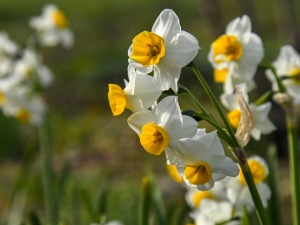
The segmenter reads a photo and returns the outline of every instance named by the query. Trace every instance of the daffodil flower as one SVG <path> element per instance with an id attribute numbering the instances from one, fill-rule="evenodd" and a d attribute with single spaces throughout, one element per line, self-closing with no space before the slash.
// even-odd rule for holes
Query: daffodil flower
<path id="1" fill-rule="evenodd" d="M 192 212 L 191 215 L 195 222 L 195 225 L 213 225 L 221 223 L 234 225 L 232 224 L 240 224 L 238 223 L 224 223 L 232 218 L 233 207 L 231 203 L 227 201 L 222 201 L 218 202 L 210 199 L 203 199 L 201 206 Z"/>
<path id="2" fill-rule="evenodd" d="M 181 138 L 189 137 L 193 137 L 196 133 L 198 124 L 195 120 L 188 116 L 182 115 L 178 103 L 178 97 L 174 96 L 169 96 L 160 101 L 153 109 L 152 111 L 148 111 L 140 112 L 135 113 L 128 118 L 128 124 L 139 136 L 141 144 L 148 153 L 156 155 L 160 155 L 167 147 L 172 148 L 175 141 Z"/>
<path id="3" fill-rule="evenodd" d="M 52 84 L 53 80 L 53 76 L 52 73 L 48 67 L 43 64 L 41 56 L 37 54 L 37 53 L 30 49 L 25 49 L 22 54 L 22 57 L 15 62 L 14 65 L 11 76 L 11 79 L 14 79 L 16 83 L 21 82 L 28 80 L 30 80 L 33 82 L 37 82 L 40 86 L 45 87 L 47 87 Z"/>
<path id="4" fill-rule="evenodd" d="M 227 25 L 225 34 L 221 36 L 212 43 L 208 57 L 209 62 L 213 65 L 214 71 L 215 81 L 218 82 L 224 83 L 224 93 L 232 93 L 236 85 L 240 83 L 247 83 L 249 92 L 255 85 L 253 78 L 258 66 L 264 55 L 263 45 L 260 37 L 251 32 L 251 22 L 248 16 L 244 15 L 242 18 L 238 17 L 232 21 Z"/>
<path id="5" fill-rule="evenodd" d="M 178 160 L 176 165 L 179 171 L 182 175 L 187 185 L 191 186 L 203 191 L 209 190 L 213 187 L 215 182 L 223 179 L 227 176 L 238 176 L 239 170 L 235 163 L 229 157 L 225 156 L 224 151 L 216 132 L 212 132 L 199 137 L 200 138 L 185 138 L 177 140 L 173 148 L 177 155 L 177 160 Z"/>
<path id="6" fill-rule="evenodd" d="M 234 206 L 236 210 L 236 215 L 242 215 L 243 211 L 243 207 L 245 204 L 250 212 L 254 207 L 254 203 L 252 198 L 248 186 L 241 171 L 237 177 L 231 178 L 230 177 L 226 178 L 227 185 L 227 196 L 230 201 Z M 268 186 L 264 181 L 267 176 L 269 172 L 268 167 L 264 159 L 259 156 L 255 155 L 248 158 L 248 162 L 253 178 L 262 201 L 264 207 L 267 207 L 268 199 L 270 198 L 271 194 L 270 188 Z"/>
<path id="7" fill-rule="evenodd" d="M 9 116 L 15 117 L 19 122 L 26 123 L 30 123 L 34 125 L 39 125 L 43 123 L 46 110 L 46 105 L 42 97 L 38 95 L 30 93 L 30 89 L 26 87 L 20 87 L 19 88 L 15 87 L 4 92 L 0 92 L 0 102 L 4 115 Z"/>
<path id="8" fill-rule="evenodd" d="M 140 70 L 151 72 L 152 70 L 154 73 L 154 82 L 159 89 L 163 91 L 171 88 L 176 94 L 178 89 L 177 85 L 180 75 L 181 69 L 193 60 L 198 52 L 199 48 L 197 39 L 192 35 L 182 30 L 177 15 L 170 9 L 164 9 L 156 20 L 152 28 L 151 32 L 144 31 L 135 36 L 129 49 L 128 54 L 130 59 L 129 62 L 136 66 Z M 148 66 L 148 70 L 144 68 Z"/>
<path id="9" fill-rule="evenodd" d="M 73 46 L 74 42 L 74 36 L 73 32 L 69 28 L 69 23 L 66 17 L 62 11 L 58 9 L 54 4 L 48 4 L 44 6 L 42 14 L 40 16 L 32 18 L 29 23 L 31 27 L 35 29 L 38 33 L 39 40 L 41 45 L 48 46 L 53 46 L 61 43 L 65 48 L 69 48 Z"/>
<path id="10" fill-rule="evenodd" d="M 19 49 L 19 48 L 16 43 L 9 39 L 9 37 L 6 32 L 1 31 L 0 34 L 0 77 L 2 77 L 10 73 L 12 67 L 13 61 L 14 56 L 18 53 Z"/>
<path id="11" fill-rule="evenodd" d="M 286 45 L 281 47 L 280 52 L 277 58 L 273 64 L 274 67 L 278 76 L 282 79 L 282 83 L 284 84 L 287 89 L 287 91 L 293 98 L 295 104 L 300 104 L 300 56 L 293 47 L 289 45 Z M 267 77 L 272 83 L 272 88 L 274 91 L 278 91 L 278 86 L 276 80 L 274 76 L 270 70 L 267 70 L 266 73 Z"/>
<path id="12" fill-rule="evenodd" d="M 251 120 L 253 120 L 248 122 L 248 126 L 250 122 L 253 123 L 253 128 L 250 132 L 252 137 L 256 140 L 260 139 L 261 134 L 268 134 L 277 129 L 268 117 L 271 107 L 270 101 L 265 103 L 258 106 L 252 103 L 248 105 L 251 115 Z M 241 119 L 243 112 L 238 102 L 239 97 L 238 93 L 230 94 L 223 93 L 221 96 L 221 103 L 230 111 L 227 115 L 229 122 L 234 128 L 238 129 Z M 245 85 L 241 84 L 240 85 L 243 95 L 245 99 L 245 103 L 248 104 L 248 100 L 247 89 Z M 244 142 L 243 146 L 246 144 Z"/>
<path id="13" fill-rule="evenodd" d="M 225 200 L 227 199 L 225 186 L 222 181 L 220 181 L 215 183 L 214 187 L 209 190 L 205 191 L 198 190 L 197 188 L 193 187 L 187 185 L 187 191 L 185 197 L 187 204 L 192 208 L 199 208 L 201 205 L 201 203 L 204 199 L 208 199 L 216 201 L 220 201 Z"/>
<path id="14" fill-rule="evenodd" d="M 140 73 L 142 72 L 137 72 L 133 66 L 129 65 L 128 68 L 129 84 L 126 80 L 125 83 L 126 87 L 123 89 L 119 86 L 115 84 L 109 84 L 109 89 L 108 96 L 109 102 L 113 115 L 116 116 L 120 115 L 126 108 L 133 112 L 137 112 L 146 110 L 156 102 L 162 92 L 155 86 L 153 81 L 153 77 L 146 74 Z"/>

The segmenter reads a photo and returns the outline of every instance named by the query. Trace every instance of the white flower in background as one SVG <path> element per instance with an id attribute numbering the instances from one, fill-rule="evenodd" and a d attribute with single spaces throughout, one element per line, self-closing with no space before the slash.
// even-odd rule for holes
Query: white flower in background
<path id="1" fill-rule="evenodd" d="M 278 76 L 282 79 L 282 82 L 286 88 L 288 93 L 293 97 L 295 105 L 296 104 L 300 104 L 300 56 L 293 47 L 289 45 L 286 45 L 281 47 L 280 52 L 277 58 L 273 64 L 274 67 Z M 274 91 L 278 91 L 278 86 L 276 80 L 274 76 L 270 70 L 267 70 L 266 73 L 267 77 L 272 83 L 272 88 Z"/>
<path id="2" fill-rule="evenodd" d="M 37 81 L 38 85 L 39 85 L 43 87 L 47 87 L 52 84 L 53 80 L 53 76 L 52 73 L 48 67 L 47 67 L 43 64 L 41 56 L 37 54 L 37 53 L 30 49 L 25 49 L 22 55 L 22 57 L 15 62 L 14 65 L 10 79 L 15 80 L 16 83 L 31 80 L 31 82 L 36 83 Z"/>
<path id="3" fill-rule="evenodd" d="M 102 224 L 104 223 L 98 224 L 100 223 L 92 223 L 89 225 L 125 225 L 123 223 L 117 220 L 114 220 L 110 221 L 106 223 Z"/>
<path id="4" fill-rule="evenodd" d="M 148 153 L 158 155 L 164 150 L 168 147 L 173 149 L 173 144 L 177 139 L 188 137 L 192 137 L 196 134 L 197 130 L 198 122 L 190 117 L 181 114 L 180 108 L 178 104 L 178 97 L 174 96 L 169 96 L 160 101 L 153 109 L 152 111 L 148 111 L 140 112 L 135 113 L 128 118 L 128 124 L 139 136 L 141 144 Z"/>
<path id="5" fill-rule="evenodd" d="M 231 203 L 227 201 L 221 201 L 219 202 L 208 199 L 203 199 L 203 200 L 200 207 L 192 212 L 191 215 L 195 222 L 195 225 L 215 225 L 221 223 L 225 225 L 232 225 L 234 224 L 237 225 L 241 223 L 238 221 L 229 221 L 232 217 L 233 211 L 233 207 Z M 225 222 L 228 221 L 227 223 Z"/>
<path id="6" fill-rule="evenodd" d="M 120 115 L 126 108 L 134 112 L 144 111 L 154 104 L 162 93 L 155 85 L 153 81 L 153 77 L 136 71 L 134 67 L 129 65 L 128 68 L 129 83 L 125 81 L 126 88 L 122 90 L 122 88 L 115 84 L 109 84 L 109 89 L 108 96 L 110 107 L 114 116 Z"/>
<path id="7" fill-rule="evenodd" d="M 253 129 L 251 132 L 251 136 L 256 140 L 260 139 L 261 134 L 268 134 L 276 130 L 276 128 L 273 123 L 269 120 L 268 115 L 270 111 L 272 103 L 268 102 L 257 106 L 252 103 L 248 106 L 252 115 Z M 238 99 L 239 97 L 238 93 L 230 94 L 223 93 L 220 98 L 223 105 L 230 111 L 227 115 L 230 124 L 236 129 L 238 128 L 241 120 L 242 112 L 238 103 Z M 244 95 L 245 101 L 248 102 L 247 88 L 244 84 L 240 84 L 241 91 Z"/>
<path id="8" fill-rule="evenodd" d="M 227 25 L 225 34 L 221 36 L 212 43 L 208 57 L 209 62 L 211 63 L 214 69 L 214 73 L 215 81 L 218 82 L 224 83 L 224 93 L 232 93 L 236 85 L 240 83 L 246 83 L 248 87 L 248 91 L 251 91 L 255 86 L 253 79 L 257 69 L 257 67 L 263 58 L 264 54 L 263 46 L 261 38 L 257 35 L 251 32 L 251 22 L 248 16 L 244 15 L 242 18 L 238 17 L 232 21 Z"/>
<path id="9" fill-rule="evenodd" d="M 192 208 L 197 208 L 201 206 L 201 202 L 205 199 L 211 199 L 209 200 L 219 201 L 226 200 L 227 196 L 226 195 L 226 191 L 224 183 L 223 184 L 222 180 L 215 183 L 214 187 L 209 190 L 205 191 L 201 191 L 199 190 L 195 187 L 187 186 L 187 191 L 185 197 L 187 204 Z"/>
<path id="10" fill-rule="evenodd" d="M 237 176 L 239 172 L 237 165 L 233 162 L 231 158 L 225 156 L 224 150 L 218 137 L 216 132 L 212 132 L 199 137 L 200 138 L 183 138 L 176 141 L 173 147 L 177 155 L 177 160 L 176 164 L 177 168 L 182 175 L 186 184 L 193 187 L 197 187 L 197 189 L 204 191 L 211 189 L 214 185 L 215 182 L 223 179 L 227 176 Z M 173 163 L 171 160 L 170 162 L 172 165 Z"/>
<path id="11" fill-rule="evenodd" d="M 236 211 L 235 214 L 238 215 L 243 215 L 243 207 L 245 204 L 250 212 L 254 207 L 254 203 L 248 187 L 242 172 L 240 172 L 238 177 L 232 178 L 226 178 L 227 186 L 227 196 L 230 201 L 234 206 Z M 270 187 L 269 189 L 268 185 L 264 182 L 263 182 L 268 175 L 269 172 L 268 167 L 264 159 L 256 155 L 248 158 L 248 163 L 255 183 L 263 204 L 265 208 L 271 195 Z"/>
<path id="12" fill-rule="evenodd" d="M 0 77 L 7 75 L 10 72 L 13 61 L 14 56 L 15 57 L 19 50 L 19 48 L 16 43 L 9 39 L 8 35 L 4 32 L 0 32 Z"/>
<path id="13" fill-rule="evenodd" d="M 29 23 L 31 27 L 37 30 L 40 43 L 45 46 L 54 46 L 60 43 L 66 48 L 72 47 L 74 43 L 74 37 L 73 33 L 69 28 L 69 23 L 63 12 L 59 10 L 54 4 L 49 4 L 44 6 L 42 14 L 40 16 L 32 18 Z"/>
<path id="14" fill-rule="evenodd" d="M 177 83 L 179 79 L 181 70 L 182 68 L 192 61 L 198 52 L 199 48 L 197 39 L 193 35 L 181 30 L 179 19 L 175 13 L 175 12 L 170 9 L 164 9 L 156 20 L 152 28 L 151 32 L 144 31 L 134 37 L 132 44 L 128 50 L 128 54 L 130 58 L 129 62 L 136 66 L 137 69 L 149 72 L 154 71 L 154 82 L 159 89 L 163 91 L 170 88 L 177 94 Z"/>
<path id="15" fill-rule="evenodd" d="M 23 123 L 30 123 L 34 125 L 40 125 L 44 120 L 44 115 L 46 111 L 46 105 L 42 97 L 38 95 L 32 94 L 29 89 L 19 86 L 21 87 L 14 86 L 14 88 L 9 89 L 4 92 L 0 92 L 1 105 L 4 115 L 14 117 L 18 120 Z"/>

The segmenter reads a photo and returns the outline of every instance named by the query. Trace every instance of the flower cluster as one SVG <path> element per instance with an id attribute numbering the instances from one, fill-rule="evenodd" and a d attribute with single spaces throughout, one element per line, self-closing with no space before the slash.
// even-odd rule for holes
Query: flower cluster
<path id="1" fill-rule="evenodd" d="M 222 223 L 223 224 L 241 224 L 239 218 L 243 217 L 244 213 L 244 206 L 248 212 L 252 212 L 255 207 L 248 187 L 242 172 L 236 177 L 227 177 L 218 183 L 211 189 L 207 191 L 200 191 L 195 188 L 187 187 L 186 200 L 192 211 L 191 216 L 194 220 L 196 225 L 206 225 Z M 260 196 L 265 207 L 267 207 L 267 202 L 271 195 L 270 189 L 264 181 L 268 174 L 268 168 L 264 159 L 258 156 L 253 156 L 247 159 L 257 188 Z"/>
<path id="2" fill-rule="evenodd" d="M 270 189 L 264 181 L 268 174 L 268 168 L 265 161 L 259 155 L 246 158 L 244 148 L 252 137 L 255 141 L 260 140 L 261 136 L 272 132 L 277 129 L 268 117 L 271 107 L 271 102 L 267 99 L 277 92 L 285 92 L 294 98 L 294 103 L 299 103 L 299 97 L 300 55 L 290 46 L 283 46 L 277 59 L 266 73 L 273 85 L 273 90 L 268 94 L 264 95 L 254 102 L 249 101 L 248 93 L 256 87 L 254 77 L 260 63 L 266 63 L 262 41 L 259 36 L 251 32 L 251 21 L 247 15 L 235 19 L 228 24 L 225 34 L 216 39 L 212 44 L 207 58 L 214 70 L 214 78 L 216 82 L 223 83 L 224 92 L 220 98 L 222 105 L 229 110 L 226 117 L 223 113 L 219 104 L 195 65 L 192 61 L 200 49 L 197 39 L 192 35 L 182 30 L 177 16 L 171 9 L 166 9 L 159 15 L 154 24 L 151 31 L 144 31 L 135 36 L 128 51 L 129 60 L 128 71 L 129 81 L 125 81 L 125 89 L 115 84 L 109 84 L 108 100 L 113 116 L 119 116 L 127 108 L 133 113 L 127 120 L 130 127 L 135 131 L 139 138 L 141 146 L 149 153 L 155 155 L 165 154 L 167 167 L 170 174 L 177 182 L 184 182 L 188 188 L 186 199 L 193 210 L 191 216 L 197 224 L 240 224 L 245 211 L 251 212 L 257 205 L 262 212 L 271 195 Z M 226 127 L 225 130 L 218 122 L 198 101 L 189 90 L 178 83 L 182 68 L 186 66 L 192 69 L 218 112 Z M 182 111 L 178 102 L 178 96 L 161 97 L 163 92 L 167 94 L 187 94 L 200 110 L 200 113 L 190 110 Z M 219 138 L 223 139 L 229 146 L 238 165 L 229 157 L 227 157 Z M 207 133 L 205 128 L 200 128 L 198 122 L 204 120 L 217 129 L 213 132 Z"/>
<path id="3" fill-rule="evenodd" d="M 51 71 L 43 62 L 41 54 L 36 49 L 36 44 L 48 46 L 56 44 L 60 42 L 69 47 L 73 39 L 65 36 L 73 36 L 71 35 L 63 35 L 58 32 L 58 28 L 67 25 L 65 17 L 62 12 L 58 10 L 56 6 L 52 5 L 49 5 L 44 8 L 44 12 L 42 16 L 37 18 L 33 18 L 30 22 L 31 26 L 37 29 L 34 43 L 28 41 L 28 45 L 24 50 L 20 49 L 16 43 L 10 39 L 4 31 L 0 32 L 0 104 L 4 114 L 7 116 L 12 116 L 16 118 L 21 122 L 30 123 L 34 125 L 38 125 L 42 123 L 46 109 L 46 105 L 41 93 L 42 89 L 51 85 L 53 81 L 53 76 Z M 60 30 L 63 32 L 64 28 Z"/>
<path id="4" fill-rule="evenodd" d="M 125 81 L 125 89 L 115 84 L 109 84 L 108 99 L 113 115 L 120 115 L 126 108 L 134 113 L 128 119 L 128 124 L 137 134 L 144 149 L 150 154 L 159 155 L 164 151 L 167 163 L 174 166 L 186 183 L 192 187 L 196 187 L 200 190 L 207 190 L 212 188 L 215 182 L 223 179 L 227 176 L 237 176 L 239 172 L 238 168 L 231 158 L 227 157 L 216 132 L 206 133 L 204 129 L 198 128 L 198 122 L 190 116 L 183 115 L 179 105 L 177 96 L 168 96 L 157 102 L 163 91 L 171 89 L 177 94 L 178 88 L 178 82 L 182 68 L 192 61 L 199 50 L 198 41 L 193 35 L 181 30 L 179 20 L 176 14 L 171 9 L 165 9 L 156 20 L 152 28 L 151 32 L 145 31 L 135 36 L 133 40 L 128 52 L 129 60 L 128 72 L 129 82 Z M 150 77 L 149 73 L 154 75 Z"/>

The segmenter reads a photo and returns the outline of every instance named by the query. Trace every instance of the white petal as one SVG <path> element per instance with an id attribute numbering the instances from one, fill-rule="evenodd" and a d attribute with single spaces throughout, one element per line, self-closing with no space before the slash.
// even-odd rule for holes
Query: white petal
<path id="1" fill-rule="evenodd" d="M 154 82 L 158 89 L 163 90 L 161 91 L 167 90 L 171 88 L 176 94 L 178 90 L 177 84 L 180 76 L 181 68 L 178 66 L 179 62 L 177 61 L 172 61 L 172 59 L 170 58 L 164 57 L 160 60 L 159 64 L 157 64 L 153 66 L 154 70 Z"/>
<path id="2" fill-rule="evenodd" d="M 224 175 L 234 177 L 238 175 L 239 173 L 239 169 L 232 159 L 224 155 L 214 155 L 216 156 L 212 156 L 209 163 L 213 172 L 224 174 Z"/>
<path id="3" fill-rule="evenodd" d="M 141 132 L 143 126 L 148 123 L 153 122 L 154 122 L 154 119 L 150 112 L 137 112 L 130 116 L 127 121 L 130 127 L 139 135 Z"/>
<path id="4" fill-rule="evenodd" d="M 175 12 L 170 9 L 167 9 L 163 10 L 156 20 L 152 28 L 152 32 L 153 32 L 164 38 L 165 44 L 168 45 L 171 41 L 174 36 L 181 31 L 181 27 L 179 23 L 179 19 L 176 14 Z"/>
<path id="5" fill-rule="evenodd" d="M 183 31 L 175 37 L 174 38 L 171 45 L 167 47 L 167 51 L 165 56 L 163 57 L 168 57 L 175 58 L 177 58 L 171 61 L 174 61 L 179 62 L 178 66 L 182 68 L 183 67 L 185 66 L 193 60 L 197 54 L 199 49 L 198 40 L 192 35 L 184 31 Z"/>

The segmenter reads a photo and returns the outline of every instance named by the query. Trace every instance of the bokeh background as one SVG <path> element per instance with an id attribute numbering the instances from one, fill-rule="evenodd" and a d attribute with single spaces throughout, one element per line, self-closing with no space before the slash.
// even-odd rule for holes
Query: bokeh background
<path id="1" fill-rule="evenodd" d="M 61 206 L 60 215 L 65 224 L 89 224 L 91 221 L 82 199 L 82 189 L 90 196 L 93 204 L 97 206 L 97 200 L 103 191 L 108 191 L 107 206 L 107 216 L 109 220 L 116 219 L 122 220 L 125 224 L 136 224 L 137 208 L 141 191 L 141 179 L 150 172 L 155 175 L 162 193 L 167 209 L 176 211 L 183 203 L 185 190 L 181 185 L 174 182 L 167 174 L 164 154 L 158 157 L 147 154 L 141 147 L 137 136 L 128 126 L 126 121 L 131 112 L 127 111 L 117 118 L 112 116 L 107 99 L 108 83 L 116 83 L 123 87 L 123 79 L 127 79 L 127 51 L 134 36 L 143 30 L 150 30 L 155 20 L 163 9 L 172 8 L 180 18 L 182 29 L 191 33 L 198 39 L 201 49 L 194 61 L 218 97 L 222 92 L 222 85 L 213 83 L 212 68 L 206 59 L 211 43 L 224 32 L 227 24 L 236 17 L 246 14 L 251 18 L 253 31 L 262 37 L 265 49 L 265 55 L 270 61 L 274 61 L 279 52 L 280 46 L 291 43 L 299 53 L 300 46 L 300 2 L 295 0 L 225 0 L 151 0 L 147 1 L 135 0 L 118 1 L 114 0 L 57 0 L 50 2 L 42 0 L 1 0 L 0 5 L 0 30 L 6 31 L 12 39 L 24 49 L 28 36 L 33 32 L 28 25 L 30 17 L 39 16 L 45 3 L 54 3 L 66 14 L 76 38 L 74 48 L 65 51 L 61 46 L 41 49 L 44 62 L 55 74 L 55 82 L 44 94 L 49 107 L 49 122 L 53 163 L 56 180 L 64 174 L 69 174 L 62 189 L 58 188 L 61 194 Z M 20 124 L 12 118 L 7 118 L 0 114 L 0 224 L 7 224 L 12 203 L 14 190 L 23 187 L 27 195 L 24 211 L 24 219 L 32 209 L 42 218 L 44 214 L 38 143 L 38 134 L 36 128 L 26 124 Z M 279 130 L 263 138 L 260 142 L 251 141 L 247 147 L 247 154 L 259 154 L 264 156 L 269 143 L 274 142 L 278 147 L 280 170 L 280 202 L 282 206 L 282 224 L 289 224 L 290 220 L 289 203 L 289 190 L 285 131 L 283 113 L 278 106 L 274 105 L 270 117 Z M 193 90 L 199 99 L 212 113 L 216 115 L 203 90 L 189 69 L 183 69 L 179 84 L 183 84 Z M 266 79 L 263 70 L 258 70 L 256 77 L 258 87 L 249 96 L 254 100 L 272 86 Z M 195 108 L 185 96 L 180 96 L 180 104 L 183 109 Z M 208 125 L 200 123 L 204 128 Z"/>

